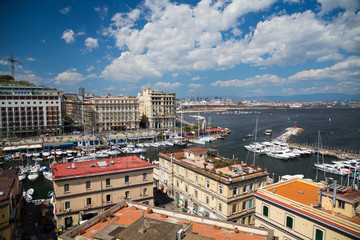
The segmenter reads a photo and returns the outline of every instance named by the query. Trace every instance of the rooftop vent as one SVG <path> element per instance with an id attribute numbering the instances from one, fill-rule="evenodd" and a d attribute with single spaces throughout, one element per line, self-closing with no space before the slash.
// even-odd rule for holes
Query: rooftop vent
<path id="1" fill-rule="evenodd" d="M 300 194 L 304 194 L 304 192 L 300 191 L 297 192 Z"/>

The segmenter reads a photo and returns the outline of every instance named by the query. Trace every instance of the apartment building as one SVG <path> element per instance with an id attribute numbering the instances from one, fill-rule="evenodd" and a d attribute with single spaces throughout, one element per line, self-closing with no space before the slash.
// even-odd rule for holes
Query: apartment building
<path id="1" fill-rule="evenodd" d="M 20 211 L 19 209 L 22 198 L 22 187 L 19 182 L 18 178 L 19 174 L 19 169 L 15 168 L 17 169 L 0 170 L 0 239 L 14 239 L 19 236 L 18 229 Z"/>
<path id="2" fill-rule="evenodd" d="M 255 226 L 265 228 L 274 229 L 274 235 L 280 239 L 313 239 L 317 240 L 334 239 L 360 239 L 360 213 L 359 209 L 360 195 L 360 191 L 335 184 L 329 185 L 325 185 L 302 179 L 293 179 L 286 181 L 277 183 L 272 185 L 266 186 L 255 193 L 256 203 Z"/>
<path id="3" fill-rule="evenodd" d="M 55 216 L 58 228 L 63 228 L 67 229 L 104 211 L 125 199 L 143 203 L 153 205 L 153 165 L 135 156 L 79 162 L 52 165 L 53 174 L 53 181 L 55 201 Z"/>
<path id="4" fill-rule="evenodd" d="M 52 131 L 58 133 L 62 132 L 61 110 L 62 92 L 60 92 L 55 89 L 39 86 L 14 84 L 0 84 L 0 106 L 1 110 L 0 127 L 0 135 L 2 138 L 16 136 L 36 135 L 46 131 Z"/>
<path id="5" fill-rule="evenodd" d="M 173 197 L 179 207 L 188 212 L 216 219 L 235 222 L 243 224 L 254 224 L 255 204 L 254 192 L 263 186 L 267 184 L 268 173 L 262 169 L 242 163 L 238 163 L 233 159 L 228 159 L 217 155 L 217 150 L 204 148 L 190 148 L 172 152 L 159 152 L 159 176 L 157 176 L 160 188 L 167 192 L 169 196 Z"/>
<path id="6" fill-rule="evenodd" d="M 86 128 L 98 132 L 127 130 L 132 129 L 139 129 L 139 107 L 138 98 L 131 96 L 113 96 L 109 95 L 104 97 L 94 97 L 84 100 L 71 100 L 66 102 L 66 111 L 69 117 L 71 117 L 74 121 L 86 126 Z"/>
<path id="7" fill-rule="evenodd" d="M 140 117 L 142 121 L 146 126 L 146 128 L 155 129 L 170 129 L 175 126 L 176 114 L 175 97 L 175 93 L 168 93 L 161 91 L 155 91 L 149 88 L 143 90 L 143 93 L 138 93 Z"/>
<path id="8" fill-rule="evenodd" d="M 65 232 L 57 238 L 60 240 L 85 239 L 105 239 L 140 240 L 199 240 L 229 239 L 236 240 L 273 240 L 273 230 L 265 229 L 224 221 L 168 210 L 164 208 L 150 207 L 142 204 L 129 201 L 123 201 L 100 215 L 93 218 L 79 226 Z"/>

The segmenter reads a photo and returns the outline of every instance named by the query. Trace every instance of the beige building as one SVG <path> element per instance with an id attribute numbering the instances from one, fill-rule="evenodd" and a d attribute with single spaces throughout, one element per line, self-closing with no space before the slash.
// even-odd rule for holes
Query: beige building
<path id="1" fill-rule="evenodd" d="M 14 239 L 19 237 L 18 228 L 20 212 L 19 208 L 21 205 L 20 203 L 22 199 L 22 188 L 20 184 L 18 179 L 19 173 L 19 169 L 15 169 L 7 170 L 0 170 L 0 239 Z"/>
<path id="2" fill-rule="evenodd" d="M 175 93 L 166 93 L 162 91 L 154 91 L 151 89 L 144 89 L 143 92 L 138 94 L 139 104 L 139 109 L 141 121 L 146 124 L 146 128 L 155 129 L 172 129 L 175 125 L 176 114 L 175 97 Z"/>
<path id="3" fill-rule="evenodd" d="M 56 214 L 55 215 L 58 228 L 69 228 L 106 210 L 110 207 L 126 199 L 146 204 L 153 205 L 153 165 L 143 160 L 136 156 L 125 157 L 60 164 L 56 164 L 52 166 Z"/>
<path id="4" fill-rule="evenodd" d="M 259 188 L 267 183 L 267 179 L 268 173 L 262 169 L 238 163 L 232 159 L 227 159 L 214 154 L 215 149 L 195 148 L 191 148 L 172 152 L 159 152 L 159 167 L 158 186 L 174 198 L 179 207 L 188 212 L 212 218 L 235 222 L 243 224 L 254 224 L 255 202 L 253 193 Z"/>
<path id="5" fill-rule="evenodd" d="M 255 192 L 256 202 L 255 226 L 274 229 L 274 235 L 280 239 L 313 239 L 317 240 L 334 239 L 360 239 L 360 213 L 359 209 L 360 195 L 360 191 L 340 186 L 332 185 L 326 186 L 322 184 L 300 179 L 294 179 L 267 186 Z"/>
<path id="6" fill-rule="evenodd" d="M 65 232 L 58 237 L 59 240 L 70 240 L 74 239 L 89 240 L 95 239 L 108 240 L 190 240 L 223 240 L 227 239 L 236 240 L 273 240 L 273 230 L 260 228 L 198 216 L 173 211 L 163 208 L 151 207 L 142 204 L 129 201 L 123 201 L 101 214 L 84 223 L 77 227 Z"/>
<path id="7" fill-rule="evenodd" d="M 101 132 L 110 131 L 116 131 L 134 129 L 139 129 L 139 103 L 137 97 L 127 96 L 113 96 L 109 95 L 105 97 L 95 97 L 85 100 L 71 100 L 66 102 L 66 113 L 76 122 L 86 126 L 88 129 Z"/>

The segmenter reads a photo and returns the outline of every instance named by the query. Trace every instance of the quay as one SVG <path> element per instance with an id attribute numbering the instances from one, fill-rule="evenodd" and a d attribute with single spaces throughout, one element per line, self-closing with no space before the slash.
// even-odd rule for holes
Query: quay
<path id="1" fill-rule="evenodd" d="M 286 132 L 274 139 L 274 141 L 285 142 L 287 143 L 288 142 L 292 140 L 298 135 L 305 130 L 301 129 L 303 128 L 299 128 L 294 125 L 294 127 L 287 128 L 286 131 Z"/>

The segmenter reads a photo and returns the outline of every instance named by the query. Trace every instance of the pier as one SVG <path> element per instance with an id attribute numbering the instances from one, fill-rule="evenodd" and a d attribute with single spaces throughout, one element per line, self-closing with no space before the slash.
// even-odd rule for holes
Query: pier
<path id="1" fill-rule="evenodd" d="M 287 128 L 285 133 L 281 135 L 274 139 L 274 141 L 287 142 L 291 141 L 292 140 L 299 134 L 304 131 L 302 128 L 298 128 L 294 126 L 295 127 Z"/>

